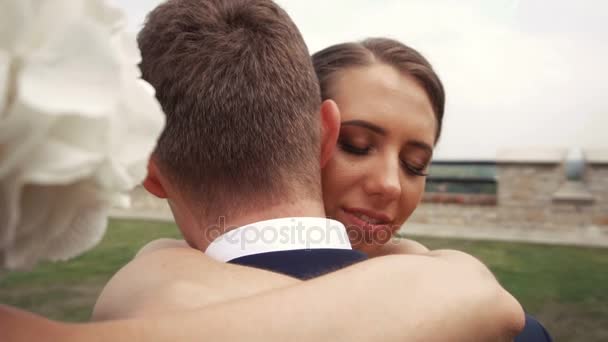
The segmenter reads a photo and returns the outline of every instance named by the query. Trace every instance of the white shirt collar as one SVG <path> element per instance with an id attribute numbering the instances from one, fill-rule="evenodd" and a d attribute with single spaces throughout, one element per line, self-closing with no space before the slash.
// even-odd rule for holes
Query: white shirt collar
<path id="1" fill-rule="evenodd" d="M 257 222 L 234 229 L 220 236 L 211 243 L 205 251 L 205 254 L 219 261 L 226 262 L 240 257 L 269 252 L 308 249 L 352 249 L 345 227 L 341 222 L 330 219 L 318 217 L 288 217 Z"/>

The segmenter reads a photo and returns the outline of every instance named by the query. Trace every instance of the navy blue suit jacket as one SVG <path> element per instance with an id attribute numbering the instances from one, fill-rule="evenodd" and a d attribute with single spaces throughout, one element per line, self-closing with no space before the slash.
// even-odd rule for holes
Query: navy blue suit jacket
<path id="1" fill-rule="evenodd" d="M 229 261 L 231 263 L 263 269 L 283 274 L 304 280 L 316 277 L 342 268 L 363 260 L 368 259 L 365 254 L 354 250 L 338 249 L 308 249 L 304 250 L 280 251 L 263 253 L 240 257 Z M 516 337 L 515 342 L 550 342 L 552 341 L 549 335 L 542 325 L 532 316 L 526 315 L 526 323 L 524 329 L 521 334 Z"/>
<path id="2" fill-rule="evenodd" d="M 533 317 L 527 314 L 526 316 L 525 326 L 523 330 L 514 340 L 514 342 L 552 342 L 552 339 L 549 334 L 543 326 Z"/>
<path id="3" fill-rule="evenodd" d="M 280 251 L 263 253 L 240 257 L 229 261 L 231 263 L 263 269 L 283 274 L 303 280 L 312 278 L 337 270 L 366 259 L 366 255 L 358 251 L 345 249 L 300 249 L 302 250 Z"/>

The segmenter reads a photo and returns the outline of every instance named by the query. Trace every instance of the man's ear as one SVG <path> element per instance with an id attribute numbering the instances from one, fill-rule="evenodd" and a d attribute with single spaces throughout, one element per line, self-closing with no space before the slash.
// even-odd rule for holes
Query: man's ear
<path id="1" fill-rule="evenodd" d="M 161 181 L 161 174 L 159 169 L 155 162 L 153 157 L 150 157 L 148 164 L 148 172 L 146 177 L 144 180 L 143 185 L 146 190 L 152 194 L 160 198 L 166 198 L 168 197 L 165 189 Z"/>
<path id="2" fill-rule="evenodd" d="M 321 168 L 324 168 L 325 166 L 331 158 L 335 149 L 338 139 L 340 128 L 340 113 L 337 104 L 332 100 L 326 100 L 322 102 L 320 114 L 321 114 L 322 129 L 321 146 Z"/>

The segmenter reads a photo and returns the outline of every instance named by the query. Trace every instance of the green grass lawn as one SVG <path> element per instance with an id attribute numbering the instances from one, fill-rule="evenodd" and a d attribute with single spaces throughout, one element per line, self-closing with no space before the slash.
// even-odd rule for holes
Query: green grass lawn
<path id="1" fill-rule="evenodd" d="M 8 274 L 4 279 L 0 279 L 0 303 L 13 305 L 39 313 L 48 317 L 71 321 L 84 321 L 89 319 L 95 301 L 103 286 L 120 267 L 128 262 L 142 246 L 149 241 L 162 237 L 176 237 L 180 236 L 176 226 L 170 223 L 121 220 L 111 220 L 108 231 L 103 240 L 96 248 L 81 256 L 68 262 L 48 263 L 42 265 L 30 272 L 16 272 Z"/>
<path id="2" fill-rule="evenodd" d="M 557 341 L 608 341 L 608 249 L 553 246 L 515 243 L 471 241 L 448 239 L 423 238 L 418 240 L 431 248 L 448 248 L 462 250 L 478 257 L 490 267 L 504 286 L 519 299 L 527 311 L 537 316 L 547 327 Z M 93 250 L 70 262 L 45 264 L 30 272 L 12 272 L 0 281 L 0 303 L 13 305 L 39 313 L 52 318 L 73 321 L 87 320 L 97 296 L 103 285 L 119 267 L 132 258 L 136 251 L 148 241 L 161 237 L 178 237 L 178 232 L 174 224 L 140 221 L 113 220 L 102 243 Z"/>
<path id="3" fill-rule="evenodd" d="M 487 242 L 447 239 L 424 238 L 418 240 L 432 249 L 441 248 L 457 249 L 476 256 L 489 266 L 504 287 L 516 297 L 528 312 L 536 316 L 548 329 L 556 341 L 608 341 L 608 249 L 497 242 Z"/>

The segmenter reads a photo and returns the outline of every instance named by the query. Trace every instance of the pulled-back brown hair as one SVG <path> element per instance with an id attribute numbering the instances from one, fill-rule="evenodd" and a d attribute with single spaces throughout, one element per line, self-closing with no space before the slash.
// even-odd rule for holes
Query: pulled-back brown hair
<path id="1" fill-rule="evenodd" d="M 320 94 L 317 81 L 307 48 L 299 31 L 286 13 L 271 0 L 170 0 L 150 12 L 138 39 L 142 55 L 142 77 L 155 87 L 157 96 L 167 116 L 166 127 L 160 138 L 154 156 L 165 173 L 184 190 L 204 201 L 207 209 L 212 205 L 221 210 L 228 206 L 253 208 L 266 198 L 284 201 L 296 183 L 320 196 L 319 146 L 320 126 L 318 117 Z"/>
<path id="2" fill-rule="evenodd" d="M 416 50 L 396 40 L 385 38 L 370 38 L 360 42 L 355 42 L 333 45 L 314 54 L 312 59 L 320 83 L 322 100 L 332 98 L 332 84 L 335 74 L 347 68 L 369 66 L 376 62 L 384 63 L 394 67 L 401 72 L 408 74 L 415 78 L 424 89 L 432 106 L 437 121 L 436 142 L 440 137 L 445 104 L 445 93 L 441 81 L 428 61 Z"/>

